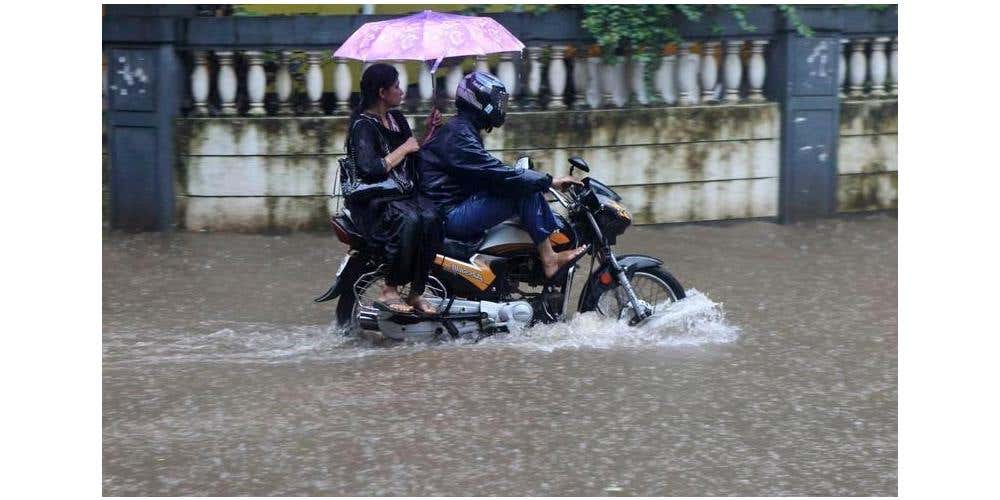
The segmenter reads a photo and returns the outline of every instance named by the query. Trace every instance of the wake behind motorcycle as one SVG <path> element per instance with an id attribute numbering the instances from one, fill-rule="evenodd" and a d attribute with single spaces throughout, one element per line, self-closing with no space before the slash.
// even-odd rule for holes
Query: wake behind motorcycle
<path id="1" fill-rule="evenodd" d="M 384 264 L 379 248 L 372 248 L 357 229 L 348 209 L 330 219 L 339 240 L 350 247 L 329 289 L 314 302 L 324 302 L 339 298 L 336 309 L 336 321 L 345 334 L 358 334 L 363 330 L 379 332 L 390 339 L 419 341 L 443 338 L 481 338 L 522 326 L 560 321 L 566 318 L 578 263 L 571 265 L 556 279 L 547 281 L 535 245 L 516 217 L 490 228 L 478 242 L 445 239 L 440 253 L 436 255 L 424 296 L 438 311 L 436 315 L 402 314 L 375 309 L 374 300 L 383 284 Z M 589 243 L 591 270 L 584 283 L 577 306 L 577 312 L 595 311 L 599 314 L 638 325 L 672 303 L 685 297 L 684 289 L 675 277 L 663 267 L 663 261 L 647 255 L 616 255 L 612 247 L 632 222 L 631 214 L 620 203 L 621 197 L 605 184 L 586 176 L 582 186 L 572 186 L 563 193 L 551 188 L 550 193 L 565 210 L 565 216 L 557 214 L 562 227 L 550 236 L 554 249 L 560 251 Z M 581 157 L 569 158 L 571 168 L 589 172 L 590 168 Z M 529 157 L 518 160 L 515 168 L 534 168 Z"/>

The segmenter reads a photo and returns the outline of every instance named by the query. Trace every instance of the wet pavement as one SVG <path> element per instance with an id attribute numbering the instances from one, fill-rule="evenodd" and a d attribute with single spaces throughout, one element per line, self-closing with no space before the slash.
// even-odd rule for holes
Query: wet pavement
<path id="1" fill-rule="evenodd" d="M 412 345 L 383 349 L 337 335 L 329 328 L 334 306 L 313 304 L 311 299 L 325 290 L 345 248 L 329 234 L 255 235 L 221 234 L 104 234 L 103 251 L 103 489 L 104 495 L 684 495 L 764 495 L 895 496 L 897 492 L 897 220 L 893 214 L 875 214 L 787 226 L 758 221 L 703 225 L 644 226 L 630 229 L 619 242 L 618 253 L 647 253 L 663 259 L 692 295 L 655 324 L 636 330 L 586 314 L 558 326 L 537 328 L 473 345 Z"/>

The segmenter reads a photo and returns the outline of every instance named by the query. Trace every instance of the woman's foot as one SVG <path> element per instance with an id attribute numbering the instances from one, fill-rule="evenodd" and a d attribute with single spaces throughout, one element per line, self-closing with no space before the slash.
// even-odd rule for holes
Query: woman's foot
<path id="1" fill-rule="evenodd" d="M 437 309 L 428 301 L 423 299 L 422 295 L 412 295 L 407 298 L 406 303 L 412 307 L 415 312 L 426 315 L 433 315 L 438 313 Z"/>
<path id="2" fill-rule="evenodd" d="M 543 261 L 543 268 L 546 279 L 551 279 L 563 268 L 569 263 L 576 261 L 579 258 L 589 249 L 589 244 L 576 248 L 560 252 L 554 253 L 553 258 Z"/>
<path id="3" fill-rule="evenodd" d="M 414 312 L 412 307 L 404 302 L 395 287 L 387 287 L 389 286 L 383 288 L 379 296 L 377 297 L 376 302 L 382 304 L 387 309 L 392 312 L 405 314 Z"/>

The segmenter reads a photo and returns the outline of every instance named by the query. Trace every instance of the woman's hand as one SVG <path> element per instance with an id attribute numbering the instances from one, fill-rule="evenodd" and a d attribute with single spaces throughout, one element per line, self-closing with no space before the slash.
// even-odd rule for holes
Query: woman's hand
<path id="1" fill-rule="evenodd" d="M 425 124 L 425 129 L 437 128 L 441 126 L 444 122 L 443 116 L 437 108 L 434 108 L 431 113 L 427 118 Z"/>
<path id="2" fill-rule="evenodd" d="M 404 154 L 408 154 L 416 152 L 420 150 L 420 147 L 416 139 L 411 136 L 399 147 L 403 150 Z"/>

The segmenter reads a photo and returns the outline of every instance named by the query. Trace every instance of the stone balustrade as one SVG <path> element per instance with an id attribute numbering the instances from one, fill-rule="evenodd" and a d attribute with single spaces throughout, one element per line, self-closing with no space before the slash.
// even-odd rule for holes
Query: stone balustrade
<path id="1" fill-rule="evenodd" d="M 875 37 L 841 38 L 840 69 L 839 78 L 841 98 L 854 99 L 896 97 L 898 85 L 897 57 L 898 41 L 895 36 L 873 36 Z"/>
<path id="2" fill-rule="evenodd" d="M 444 65 L 432 76 L 425 64 L 409 61 L 384 61 L 400 70 L 400 85 L 407 90 L 406 110 L 430 110 L 435 84 L 440 101 L 453 101 L 457 84 L 469 70 L 491 71 L 504 81 L 512 95 L 511 109 L 520 111 L 670 106 L 716 105 L 767 101 L 762 90 L 767 76 L 767 39 L 731 39 L 669 44 L 648 63 L 633 54 L 604 59 L 596 46 L 563 44 L 527 47 L 523 52 L 470 57 Z M 364 67 L 345 59 L 329 59 L 331 51 L 198 50 L 191 53 L 189 69 L 190 116 L 344 115 L 350 112 L 352 92 Z M 850 83 L 855 81 L 859 71 L 872 75 L 872 95 L 895 91 L 895 41 L 890 56 L 873 54 L 871 64 L 861 60 L 858 72 L 853 70 L 856 55 L 851 55 Z M 879 47 L 884 51 L 889 40 L 880 38 Z"/>

